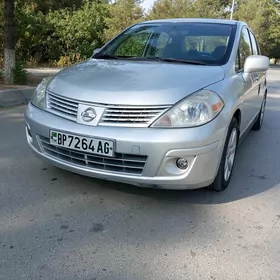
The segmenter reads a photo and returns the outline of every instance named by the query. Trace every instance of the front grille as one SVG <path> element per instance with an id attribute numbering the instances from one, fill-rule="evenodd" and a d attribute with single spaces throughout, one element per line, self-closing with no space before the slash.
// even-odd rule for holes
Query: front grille
<path id="1" fill-rule="evenodd" d="M 170 106 L 141 106 L 143 107 L 137 106 L 108 106 L 103 114 L 100 125 L 119 126 L 130 126 L 137 127 L 135 126 L 145 127 L 149 125 L 153 121 L 161 114 L 167 110 Z"/>
<path id="2" fill-rule="evenodd" d="M 102 104 L 105 110 L 100 120 L 99 125 L 106 126 L 112 126 L 135 127 L 146 127 L 154 121 L 158 117 L 171 107 L 169 106 L 138 106 L 106 105 Z M 47 91 L 47 107 L 50 112 L 64 118 L 74 121 L 76 121 L 78 112 L 79 102 Z M 100 104 L 88 104 L 93 107 L 96 105 L 100 106 Z"/>
<path id="3" fill-rule="evenodd" d="M 70 120 L 76 121 L 78 110 L 79 103 L 70 99 L 60 96 L 57 95 L 50 92 L 47 92 L 47 107 L 49 111 L 55 114 Z"/>
<path id="4" fill-rule="evenodd" d="M 39 136 L 41 144 L 43 148 L 43 152 L 48 155 L 66 162 L 91 169 L 102 170 L 126 174 L 141 175 L 145 166 L 147 160 L 147 156 L 116 153 L 114 158 L 110 158 L 91 154 L 73 150 L 65 148 L 58 147 L 50 144 L 49 138 Z"/>

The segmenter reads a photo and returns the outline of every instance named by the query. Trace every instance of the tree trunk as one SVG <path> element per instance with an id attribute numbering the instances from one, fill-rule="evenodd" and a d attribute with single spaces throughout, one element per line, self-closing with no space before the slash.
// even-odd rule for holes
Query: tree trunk
<path id="1" fill-rule="evenodd" d="M 15 66 L 15 50 L 16 44 L 15 23 L 14 4 L 14 0 L 4 0 L 4 83 L 6 84 L 10 84 L 14 83 L 13 70 Z"/>

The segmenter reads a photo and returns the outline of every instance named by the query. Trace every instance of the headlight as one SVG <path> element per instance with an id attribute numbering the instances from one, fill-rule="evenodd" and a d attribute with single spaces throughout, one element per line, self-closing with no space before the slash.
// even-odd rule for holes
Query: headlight
<path id="1" fill-rule="evenodd" d="M 214 119 L 220 112 L 224 106 L 224 102 L 216 93 L 209 90 L 201 90 L 187 97 L 175 105 L 152 124 L 152 127 L 173 128 L 182 128 L 199 126 L 207 123 Z"/>
<path id="2" fill-rule="evenodd" d="M 35 90 L 34 94 L 31 100 L 31 101 L 33 105 L 42 109 L 45 109 L 46 107 L 46 102 L 45 98 L 46 94 L 46 89 L 49 82 L 52 77 L 51 75 L 50 77 L 44 78 L 40 84 L 39 84 Z"/>

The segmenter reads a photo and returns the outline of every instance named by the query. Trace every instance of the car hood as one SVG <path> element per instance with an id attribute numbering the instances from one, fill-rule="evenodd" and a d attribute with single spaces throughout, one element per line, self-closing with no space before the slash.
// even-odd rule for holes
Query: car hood
<path id="1" fill-rule="evenodd" d="M 143 61 L 119 60 L 89 59 L 87 61 L 65 68 L 55 75 L 48 86 L 48 91 L 70 98 L 87 102 L 121 105 L 170 105 L 177 102 L 186 96 L 205 87 L 224 79 L 224 69 L 219 66 L 189 65 L 187 64 Z"/>

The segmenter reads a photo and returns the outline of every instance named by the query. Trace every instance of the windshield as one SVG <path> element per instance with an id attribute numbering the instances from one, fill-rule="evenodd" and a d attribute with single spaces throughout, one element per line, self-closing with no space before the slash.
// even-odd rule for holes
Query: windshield
<path id="1" fill-rule="evenodd" d="M 236 26 L 232 25 L 211 23 L 184 22 L 182 23 L 147 23 L 134 25 L 119 35 L 108 44 L 94 57 L 99 58 L 119 58 L 151 60 L 154 59 L 169 59 L 190 62 L 200 62 L 207 65 L 220 65 L 224 64 L 228 61 L 231 51 L 235 34 Z"/>

